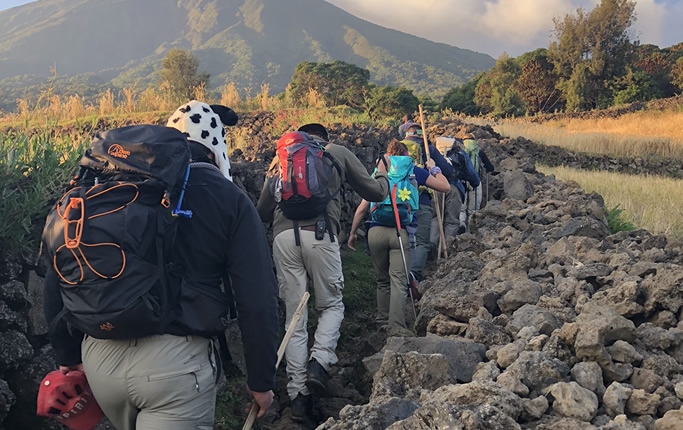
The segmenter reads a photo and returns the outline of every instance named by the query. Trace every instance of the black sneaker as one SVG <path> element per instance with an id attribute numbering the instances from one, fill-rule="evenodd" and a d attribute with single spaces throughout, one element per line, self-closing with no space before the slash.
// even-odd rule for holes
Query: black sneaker
<path id="1" fill-rule="evenodd" d="M 329 377 L 328 373 L 315 359 L 311 359 L 308 363 L 307 368 L 307 378 L 305 383 L 308 388 L 316 397 L 320 397 L 327 392 Z"/>
<path id="2" fill-rule="evenodd" d="M 301 422 L 305 420 L 310 413 L 312 405 L 312 400 L 311 395 L 304 395 L 300 392 L 295 399 L 291 400 L 291 415 L 293 420 Z"/>

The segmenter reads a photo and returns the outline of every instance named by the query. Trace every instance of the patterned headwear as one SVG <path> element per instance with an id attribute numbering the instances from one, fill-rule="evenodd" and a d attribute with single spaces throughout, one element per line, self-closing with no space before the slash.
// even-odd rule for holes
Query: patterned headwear
<path id="1" fill-rule="evenodd" d="M 237 114 L 230 108 L 220 105 L 211 105 L 195 100 L 182 105 L 172 114 L 166 125 L 184 132 L 188 140 L 199 143 L 207 148 L 213 153 L 216 164 L 226 178 L 232 180 L 229 160 L 227 154 L 227 144 L 225 138 L 226 133 L 223 125 L 234 126 L 238 119 Z"/>

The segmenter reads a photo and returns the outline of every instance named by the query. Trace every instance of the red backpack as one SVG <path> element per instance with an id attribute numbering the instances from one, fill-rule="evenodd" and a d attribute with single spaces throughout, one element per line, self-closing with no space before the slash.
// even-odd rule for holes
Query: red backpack
<path id="1" fill-rule="evenodd" d="M 341 179 L 341 170 L 338 164 L 322 145 L 305 132 L 288 132 L 277 141 L 277 153 L 279 160 L 279 176 L 273 183 L 273 194 L 280 209 L 286 218 L 294 221 L 311 219 L 323 215 L 327 224 L 328 229 L 331 233 L 331 226 L 327 218 L 326 207 L 339 191 L 341 187 L 330 193 L 329 184 L 333 174 L 333 169 L 337 170 Z"/>

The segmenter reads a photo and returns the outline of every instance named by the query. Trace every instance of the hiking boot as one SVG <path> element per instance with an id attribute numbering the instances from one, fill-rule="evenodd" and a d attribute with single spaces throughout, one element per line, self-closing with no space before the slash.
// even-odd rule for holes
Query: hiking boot
<path id="1" fill-rule="evenodd" d="M 304 421 L 306 417 L 310 414 L 312 406 L 312 399 L 311 395 L 304 395 L 300 392 L 295 399 L 291 400 L 291 415 L 293 420 L 298 422 Z"/>
<path id="2" fill-rule="evenodd" d="M 319 397 L 326 393 L 328 388 L 329 376 L 328 372 L 315 359 L 311 359 L 308 363 L 307 368 L 307 378 L 305 383 L 309 390 L 317 397 Z"/>
<path id="3" fill-rule="evenodd" d="M 456 235 L 460 235 L 466 233 L 467 229 L 466 226 L 462 225 L 460 226 L 459 226 L 457 230 Z"/>

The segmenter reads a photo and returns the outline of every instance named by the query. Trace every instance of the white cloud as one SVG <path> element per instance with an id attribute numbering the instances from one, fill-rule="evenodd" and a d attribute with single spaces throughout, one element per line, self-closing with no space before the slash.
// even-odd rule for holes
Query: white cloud
<path id="1" fill-rule="evenodd" d="M 500 0 L 496 1 L 486 1 L 486 12 L 478 19 L 486 27 L 487 33 L 498 40 L 520 46 L 525 46 L 541 33 L 549 33 L 553 26 L 553 18 L 563 16 L 575 9 L 570 0 Z"/>
<path id="2" fill-rule="evenodd" d="M 421 0 L 417 3 L 413 0 L 326 0 L 362 18 L 380 25 L 417 35 L 431 40 L 486 53 L 496 58 L 504 51 L 514 56 L 531 50 L 549 45 L 554 24 L 553 19 L 575 11 L 579 6 L 589 11 L 601 0 Z M 637 20 L 634 29 L 635 36 L 643 43 L 651 43 L 664 47 L 683 41 L 683 27 L 677 22 L 683 15 L 683 1 L 671 0 L 637 0 L 636 10 Z"/>
<path id="3" fill-rule="evenodd" d="M 666 5 L 662 3 L 656 3 L 655 0 L 639 0 L 636 6 L 636 21 L 633 27 L 637 39 L 641 39 L 656 45 L 661 45 L 663 33 L 662 28 L 666 11 Z"/>

